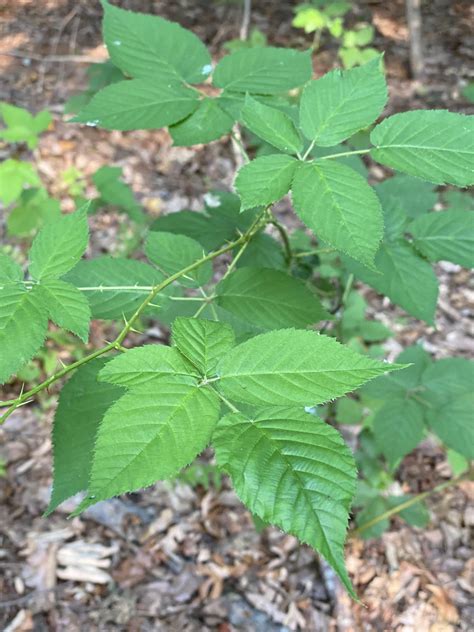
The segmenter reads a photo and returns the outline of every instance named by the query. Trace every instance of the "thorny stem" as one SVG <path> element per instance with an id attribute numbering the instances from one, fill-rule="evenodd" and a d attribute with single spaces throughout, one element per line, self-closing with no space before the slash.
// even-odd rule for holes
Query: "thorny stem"
<path id="1" fill-rule="evenodd" d="M 250 162 L 250 159 L 241 139 L 240 130 L 237 125 L 236 125 L 232 131 L 231 134 L 232 139 L 238 150 L 244 159 L 246 163 Z"/>
<path id="2" fill-rule="evenodd" d="M 35 387 L 21 394 L 18 398 L 0 402 L 0 407 L 7 407 L 6 411 L 0 418 L 0 424 L 5 422 L 8 417 L 20 406 L 28 402 L 33 396 L 47 388 L 52 384 L 72 371 L 106 353 L 115 349 L 120 350 L 123 342 L 147 307 L 161 291 L 183 276 L 187 274 L 206 262 L 214 259 L 251 239 L 254 235 L 267 220 L 263 214 L 252 225 L 247 231 L 238 238 L 225 246 L 205 256 L 167 278 L 152 288 L 148 295 L 140 305 L 113 341 L 71 364 L 66 366 Z M 202 307 L 208 303 L 204 302 Z"/>
<path id="3" fill-rule="evenodd" d="M 349 532 L 349 537 L 354 537 L 382 521 L 396 515 L 415 504 L 424 500 L 433 494 L 441 492 L 443 490 L 467 480 L 471 480 L 473 476 L 472 469 L 466 473 L 438 485 L 431 489 L 416 495 L 404 502 L 386 511 Z"/>

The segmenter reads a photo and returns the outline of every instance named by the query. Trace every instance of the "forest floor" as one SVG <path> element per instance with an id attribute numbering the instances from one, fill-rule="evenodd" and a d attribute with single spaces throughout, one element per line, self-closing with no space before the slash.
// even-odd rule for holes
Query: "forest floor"
<path id="1" fill-rule="evenodd" d="M 410 527 L 395 518 L 389 531 L 377 540 L 349 539 L 346 549 L 347 565 L 362 605 L 349 600 L 330 568 L 296 539 L 270 527 L 259 534 L 225 479 L 208 488 L 179 481 L 156 485 L 143 492 L 101 503 L 68 521 L 68 502 L 48 519 L 41 517 L 49 498 L 51 482 L 51 445 L 49 434 L 56 396 L 52 390 L 36 405 L 19 409 L 0 430 L 0 462 L 5 462 L 5 474 L 0 476 L 0 628 L 8 632 L 39 631 L 153 631 L 284 632 L 288 630 L 357 632 L 361 631 L 446 632 L 471 629 L 474 618 L 474 568 L 470 536 L 474 523 L 474 486 L 466 482 L 428 500 L 432 520 L 425 531 Z M 236 164 L 228 140 L 193 149 L 173 148 L 166 131 L 122 133 L 68 125 L 62 112 L 64 100 L 84 87 L 87 62 L 107 58 L 100 36 L 100 4 L 94 0 L 0 0 L 0 99 L 34 110 L 49 108 L 55 120 L 34 154 L 35 163 L 51 194 L 61 199 L 64 211 L 73 207 L 61 174 L 72 165 L 87 177 L 104 164 L 118 165 L 144 207 L 153 215 L 202 206 L 202 195 L 210 188 L 230 189 Z M 356 17 L 373 22 L 377 30 L 376 47 L 384 51 L 391 97 L 387 113 L 419 107 L 443 107 L 468 113 L 470 107 L 460 93 L 473 71 L 474 41 L 473 31 L 474 9 L 470 0 L 431 0 L 424 13 L 425 79 L 422 86 L 409 78 L 407 33 L 403 0 L 357 2 Z M 435 357 L 474 356 L 473 316 L 474 291 L 467 271 L 447 263 L 437 267 L 441 288 L 435 327 L 425 326 L 364 287 L 371 313 L 381 315 L 397 334 L 385 345 L 390 360 L 406 346 L 420 341 Z M 219 57 L 224 42 L 238 36 L 242 11 L 237 3 L 211 0 L 131 0 L 119 6 L 160 14 L 193 29 Z M 422 492 L 451 477 L 442 451 L 428 440 L 402 461 L 399 483 L 406 492 Z M 265 33 L 272 44 L 305 47 L 305 36 L 291 27 L 293 2 L 255 0 L 251 23 Z M 91 253 L 114 252 L 133 236 L 133 228 L 125 217 L 111 212 L 93 217 Z M 335 65 L 335 49 L 327 44 L 314 60 L 316 77 Z M 155 326 L 139 339 L 166 340 L 167 332 Z M 90 345 L 99 344 L 107 332 L 94 324 Z M 56 354 L 67 363 L 71 355 L 68 345 Z M 284 203 L 279 206 L 284 221 L 289 221 L 289 207 Z M 375 168 L 370 173 L 375 181 L 385 174 Z M 12 395 L 21 385 L 12 383 L 5 394 Z M 7 156 L 7 148 L 0 146 L 0 160 Z M 0 215 L 0 235 L 5 223 Z"/>

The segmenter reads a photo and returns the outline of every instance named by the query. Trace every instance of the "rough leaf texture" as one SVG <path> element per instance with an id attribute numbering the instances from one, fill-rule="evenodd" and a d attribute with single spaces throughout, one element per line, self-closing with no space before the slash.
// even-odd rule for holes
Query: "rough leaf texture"
<path id="1" fill-rule="evenodd" d="M 374 121 L 381 114 L 387 99 L 387 88 L 383 72 L 381 58 L 379 57 L 362 66 L 344 71 L 337 69 L 330 72 L 321 78 L 310 82 L 304 89 L 300 105 L 300 120 L 301 128 L 308 139 L 323 147 L 330 147 L 339 143 Z"/>
<path id="2" fill-rule="evenodd" d="M 217 384 L 227 397 L 245 403 L 279 405 L 297 404 L 309 406 L 327 401 L 353 390 L 369 380 L 386 372 L 401 367 L 396 365 L 384 364 L 360 355 L 340 344 L 332 338 L 308 331 L 286 329 L 259 335 L 235 347 L 223 358 L 218 367 L 218 374 L 221 378 Z"/>
<path id="3" fill-rule="evenodd" d="M 218 362 L 235 344 L 235 336 L 231 327 L 223 323 L 206 320 L 200 320 L 193 318 L 182 318 L 176 318 L 173 324 L 172 337 L 173 343 L 186 358 L 199 370 L 201 374 L 209 376 L 214 374 Z"/>
<path id="4" fill-rule="evenodd" d="M 378 125 L 371 133 L 371 142 L 377 147 L 371 151 L 372 157 L 379 162 L 392 168 L 437 184 L 449 183 L 459 186 L 466 186 L 474 184 L 474 116 L 467 116 L 443 110 L 420 110 L 395 114 Z"/>
<path id="5" fill-rule="evenodd" d="M 107 409 L 124 393 L 120 387 L 96 381 L 98 374 L 107 361 L 100 359 L 96 359 L 77 370 L 61 391 L 54 419 L 53 432 L 54 481 L 51 499 L 47 512 L 51 512 L 63 501 L 79 492 L 87 489 L 93 456 L 93 451 L 97 430 Z"/>
<path id="6" fill-rule="evenodd" d="M 221 419 L 212 438 L 219 465 L 229 472 L 238 495 L 251 511 L 267 523 L 274 524 L 309 544 L 323 555 L 337 572 L 348 590 L 354 595 L 344 564 L 343 548 L 347 526 L 350 504 L 355 491 L 356 473 L 354 459 L 338 432 L 319 419 L 297 408 L 270 408 L 261 410 L 252 419 L 240 414 L 230 414 Z"/>
<path id="7" fill-rule="evenodd" d="M 383 220 L 379 201 L 375 193 L 366 180 L 351 168 L 331 160 L 321 160 L 321 161 L 299 165 L 295 175 L 292 187 L 292 196 L 296 212 L 305 224 L 318 236 L 337 249 L 370 266 L 372 265 L 383 234 Z"/>

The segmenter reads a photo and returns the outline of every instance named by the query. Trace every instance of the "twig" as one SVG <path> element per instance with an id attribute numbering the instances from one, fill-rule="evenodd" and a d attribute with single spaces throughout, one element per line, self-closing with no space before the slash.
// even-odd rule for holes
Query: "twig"
<path id="1" fill-rule="evenodd" d="M 410 55 L 410 65 L 413 78 L 417 80 L 421 79 L 424 70 L 422 43 L 421 30 L 422 26 L 421 9 L 421 0 L 406 0 L 406 14 L 409 31 Z"/>
<path id="2" fill-rule="evenodd" d="M 97 64 L 102 63 L 106 60 L 101 60 L 94 57 L 82 55 L 49 55 L 43 56 L 25 51 L 9 51 L 7 52 L 0 52 L 0 56 L 5 56 L 31 60 L 41 62 L 57 62 L 61 63 L 65 62 L 90 64 L 93 63 Z"/>
<path id="3" fill-rule="evenodd" d="M 246 41 L 248 37 L 251 13 L 251 0 L 243 0 L 243 13 L 242 20 L 239 37 L 241 41 Z"/>

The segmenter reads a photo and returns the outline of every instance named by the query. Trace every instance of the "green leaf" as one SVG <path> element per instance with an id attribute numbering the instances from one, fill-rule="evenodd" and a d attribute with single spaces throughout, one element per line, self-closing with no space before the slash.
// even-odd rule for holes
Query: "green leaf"
<path id="1" fill-rule="evenodd" d="M 220 107 L 217 99 L 209 98 L 205 98 L 199 103 L 199 107 L 186 119 L 170 127 L 169 130 L 175 146 L 189 146 L 197 144 L 205 144 L 218 139 L 231 131 L 234 121 L 232 117 Z"/>
<path id="2" fill-rule="evenodd" d="M 0 283 L 5 283 L 7 284 L 11 282 L 22 281 L 24 276 L 22 268 L 14 261 L 8 256 L 0 252 Z"/>
<path id="3" fill-rule="evenodd" d="M 39 280 L 59 278 L 72 269 L 81 258 L 88 245 L 88 228 L 87 215 L 85 209 L 81 209 L 72 214 L 62 216 L 56 220 L 45 225 L 36 236 L 29 253 L 30 264 L 29 271 L 34 279 Z"/>
<path id="4" fill-rule="evenodd" d="M 10 204 L 19 198 L 25 185 L 36 186 L 40 186 L 41 182 L 34 167 L 31 163 L 20 161 L 13 159 L 7 159 L 0 163 L 0 198 L 6 206 Z"/>
<path id="5" fill-rule="evenodd" d="M 179 234 L 192 238 L 202 244 L 206 251 L 209 251 L 216 248 L 229 238 L 229 232 L 227 227 L 219 226 L 217 227 L 212 225 L 207 216 L 202 213 L 186 210 L 168 214 L 158 218 L 154 221 L 150 228 L 151 231 Z"/>
<path id="6" fill-rule="evenodd" d="M 383 205 L 389 200 L 394 197 L 409 217 L 414 218 L 425 213 L 433 208 L 437 201 L 438 197 L 433 184 L 426 182 L 414 177 L 402 174 L 398 174 L 393 177 L 389 178 L 378 184 L 374 187 Z"/>
<path id="7" fill-rule="evenodd" d="M 0 113 L 7 127 L 6 129 L 0 129 L 0 137 L 9 142 L 26 142 L 29 149 L 34 149 L 38 143 L 38 135 L 50 125 L 52 118 L 49 112 L 43 111 L 33 116 L 25 109 L 6 103 L 0 103 Z"/>
<path id="8" fill-rule="evenodd" d="M 85 294 L 89 302 L 93 318 L 106 319 L 118 319 L 127 318 L 132 315 L 150 292 L 153 286 L 164 280 L 163 274 L 154 268 L 140 261 L 103 256 L 90 260 L 81 260 L 64 279 L 78 288 Z M 153 304 L 158 303 L 162 306 L 166 305 L 167 297 L 161 293 L 155 297 Z"/>
<path id="9" fill-rule="evenodd" d="M 360 67 L 345 71 L 337 69 L 328 73 L 321 78 L 310 82 L 304 89 L 300 105 L 300 126 L 306 137 L 317 145 L 326 146 L 336 145 L 371 123 L 379 116 L 383 109 L 387 100 L 387 88 L 383 71 L 382 61 L 380 57 Z"/>
<path id="10" fill-rule="evenodd" d="M 453 113 L 446 110 L 420 110 L 396 114 L 386 119 L 371 132 L 371 141 L 375 147 L 371 152 L 372 157 L 377 161 L 392 168 L 437 184 L 451 183 L 457 186 L 466 186 L 474 184 L 474 117 Z"/>
<path id="11" fill-rule="evenodd" d="M 362 527 L 374 519 L 377 518 L 386 512 L 388 508 L 388 504 L 385 498 L 378 496 L 370 501 L 363 510 L 357 514 L 356 522 L 358 527 Z M 363 539 L 378 538 L 389 528 L 390 522 L 388 518 L 384 518 L 371 526 L 361 531 L 360 534 Z"/>
<path id="12" fill-rule="evenodd" d="M 361 404 L 354 399 L 347 397 L 340 398 L 337 403 L 337 414 L 336 419 L 339 424 L 360 424 L 363 416 L 363 408 Z"/>
<path id="13" fill-rule="evenodd" d="M 396 241 L 403 238 L 407 224 L 409 223 L 409 219 L 405 211 L 402 207 L 398 199 L 394 197 L 384 197 L 382 204 L 384 223 L 384 237 L 387 242 Z"/>
<path id="14" fill-rule="evenodd" d="M 103 30 L 105 43 L 113 63 L 130 76 L 148 79 L 152 81 L 163 76 L 178 77 L 189 83 L 202 83 L 212 70 L 212 62 L 208 51 L 198 37 L 178 24 L 153 15 L 132 12 L 124 10 L 102 1 L 104 12 Z"/>
<path id="15" fill-rule="evenodd" d="M 297 153 L 302 150 L 303 146 L 302 140 L 293 122 L 289 116 L 283 112 L 263 104 L 246 94 L 245 104 L 241 112 L 242 122 L 251 132 L 275 147 L 287 153 Z"/>
<path id="16" fill-rule="evenodd" d="M 190 115 L 199 106 L 198 93 L 180 83 L 146 79 L 135 79 L 128 81 L 122 81 L 111 85 L 98 92 L 78 115 L 70 121 L 84 123 L 92 127 L 99 126 L 106 129 L 121 130 L 154 129 L 164 127 L 176 123 Z"/>
<path id="17" fill-rule="evenodd" d="M 430 515 L 426 505 L 422 502 L 418 502 L 400 511 L 398 515 L 410 525 L 420 528 L 426 527 L 430 520 Z M 410 500 L 414 496 L 407 494 L 406 495 L 396 496 L 388 496 L 386 500 L 390 508 L 394 508 Z"/>
<path id="18" fill-rule="evenodd" d="M 99 426 L 106 411 L 120 396 L 123 392 L 121 388 L 97 381 L 97 375 L 106 362 L 99 358 L 79 368 L 61 391 L 55 415 L 52 435 L 54 467 L 53 489 L 49 506 L 46 513 L 50 513 L 65 500 L 79 492 L 87 489 L 92 462 L 95 439 Z"/>
<path id="19" fill-rule="evenodd" d="M 196 241 L 186 236 L 163 232 L 149 232 L 145 247 L 145 252 L 150 261 L 156 265 L 168 276 L 170 276 L 191 265 L 204 256 L 204 252 L 202 246 Z M 212 261 L 207 261 L 178 280 L 184 287 L 197 287 L 202 286 L 209 282 L 212 276 Z"/>
<path id="20" fill-rule="evenodd" d="M 31 232 L 42 227 L 45 223 L 55 221 L 61 216 L 60 203 L 58 200 L 49 197 L 46 189 L 27 189 L 22 192 L 18 205 L 12 210 L 7 219 L 7 227 L 9 235 L 24 237 L 30 235 Z"/>
<path id="21" fill-rule="evenodd" d="M 106 203 L 123 209 L 129 216 L 132 220 L 142 223 L 145 218 L 144 214 L 140 206 L 135 199 L 132 190 L 125 183 L 120 180 L 122 176 L 122 169 L 118 167 L 103 166 L 96 171 L 92 177 L 92 179 L 100 194 L 102 200 Z"/>
<path id="22" fill-rule="evenodd" d="M 74 333 L 86 343 L 89 335 L 89 324 L 91 317 L 91 313 L 88 301 L 84 294 L 71 284 L 61 280 L 51 279 L 47 279 L 38 286 L 42 300 L 47 309 L 50 318 L 56 325 Z"/>
<path id="23" fill-rule="evenodd" d="M 269 235 L 261 232 L 252 238 L 240 257 L 237 263 L 237 267 L 247 266 L 251 266 L 263 268 L 271 268 L 283 270 L 287 267 L 285 261 L 283 251 L 279 243 Z"/>
<path id="24" fill-rule="evenodd" d="M 424 433 L 423 408 L 419 403 L 410 399 L 392 399 L 384 404 L 376 413 L 373 423 L 373 430 L 377 447 L 386 457 L 392 468 L 398 460 L 413 450 L 423 438 Z"/>
<path id="25" fill-rule="evenodd" d="M 238 234 L 246 231 L 255 219 L 255 210 L 249 210 L 240 214 L 240 200 L 237 195 L 213 190 L 205 195 L 206 207 L 206 213 L 195 212 L 186 210 L 168 214 L 161 217 L 154 221 L 151 227 L 151 231 L 175 233 L 185 235 L 201 243 L 206 252 L 216 249 L 225 243 L 234 239 Z"/>
<path id="26" fill-rule="evenodd" d="M 173 324 L 172 335 L 173 343 L 186 358 L 205 376 L 214 375 L 218 361 L 235 345 L 235 337 L 232 328 L 225 323 L 181 317 L 176 319 Z"/>
<path id="27" fill-rule="evenodd" d="M 130 390 L 107 411 L 99 428 L 88 490 L 87 500 L 79 509 L 101 500 L 150 485 L 158 480 L 174 476 L 194 459 L 209 443 L 213 429 L 218 419 L 220 406 L 217 396 L 211 391 L 192 384 L 184 384 L 169 376 L 167 381 L 163 380 L 156 384 Z"/>
<path id="28" fill-rule="evenodd" d="M 258 94 L 277 94 L 302 85 L 311 78 L 312 70 L 310 51 L 304 52 L 281 48 L 267 47 L 265 48 L 243 49 L 222 58 L 217 65 L 213 77 L 213 82 L 216 87 L 236 92 L 246 92 Z"/>
<path id="29" fill-rule="evenodd" d="M 245 165 L 239 170 L 235 182 L 235 187 L 241 199 L 243 210 L 262 205 L 268 205 L 282 198 L 289 190 L 299 161 L 287 155 L 276 154 L 258 158 Z"/>
<path id="30" fill-rule="evenodd" d="M 423 255 L 433 262 L 447 260 L 463 266 L 467 268 L 474 267 L 474 214 L 461 210 L 447 210 L 440 212 L 434 212 L 417 218 L 409 225 L 408 229 L 414 239 L 414 245 Z"/>
<path id="31" fill-rule="evenodd" d="M 218 367 L 218 374 L 221 379 L 217 384 L 226 396 L 233 400 L 254 404 L 286 405 L 293 404 L 312 406 L 340 396 L 357 388 L 369 380 L 386 372 L 400 368 L 401 366 L 381 363 L 355 353 L 332 338 L 309 331 L 286 329 L 259 335 L 235 347 L 223 358 Z"/>
<path id="32" fill-rule="evenodd" d="M 442 195 L 445 202 L 449 207 L 458 210 L 474 211 L 474 196 L 470 192 L 466 192 L 455 189 L 443 191 Z"/>
<path id="33" fill-rule="evenodd" d="M 11 375 L 24 366 L 40 348 L 44 340 L 47 329 L 47 312 L 37 288 L 27 291 L 15 284 L 3 286 L 0 290 L 0 384 L 5 383 Z"/>
<path id="34" fill-rule="evenodd" d="M 321 304 L 317 296 L 310 291 L 302 282 L 281 271 L 269 269 L 249 267 L 242 267 L 235 271 L 217 285 L 216 290 L 216 301 L 218 305 L 243 320 L 249 320 L 256 326 L 269 329 L 292 326 L 304 328 L 309 325 L 330 317 Z"/>
<path id="35" fill-rule="evenodd" d="M 363 177 L 348 167 L 331 160 L 323 160 L 315 162 L 300 164 L 294 178 L 292 189 L 292 196 L 295 209 L 302 221 L 323 240 L 337 249 L 370 266 L 372 265 L 383 234 L 383 220 L 379 201 L 375 193 Z"/>
<path id="36" fill-rule="evenodd" d="M 409 244 L 405 241 L 383 242 L 375 258 L 375 267 L 379 272 L 370 269 L 352 260 L 344 259 L 346 265 L 357 278 L 371 286 L 378 292 L 389 297 L 392 302 L 400 306 L 415 317 L 425 321 L 429 324 L 433 324 L 438 293 L 438 283 L 437 278 L 430 264 L 417 256 Z"/>
<path id="37" fill-rule="evenodd" d="M 161 381 L 167 381 L 171 375 L 175 381 L 179 381 L 185 384 L 194 384 L 198 373 L 195 367 L 181 355 L 177 349 L 161 344 L 149 344 L 129 350 L 117 356 L 109 362 L 101 372 L 98 379 L 114 384 L 130 388 L 151 384 L 152 388 Z"/>
<path id="38" fill-rule="evenodd" d="M 397 363 L 402 364 L 412 364 L 403 370 L 391 373 L 378 378 L 363 387 L 362 392 L 372 398 L 378 400 L 389 400 L 398 399 L 405 400 L 410 396 L 410 392 L 415 392 L 415 389 L 421 384 L 422 376 L 425 370 L 431 363 L 431 356 L 419 345 L 413 345 L 405 349 L 397 358 Z"/>
<path id="39" fill-rule="evenodd" d="M 465 472 L 467 472 L 469 468 L 469 461 L 463 456 L 454 450 L 448 449 L 446 454 L 449 465 L 454 476 L 459 476 Z"/>
<path id="40" fill-rule="evenodd" d="M 237 413 L 227 415 L 219 421 L 213 436 L 213 441 L 219 466 L 229 472 L 237 494 L 252 512 L 266 522 L 274 524 L 308 544 L 322 554 L 338 574 L 349 592 L 355 596 L 345 568 L 343 551 L 350 505 L 355 492 L 356 468 L 352 455 L 337 431 L 319 419 L 296 408 L 268 408 L 260 411 L 253 419 Z"/>
<path id="41" fill-rule="evenodd" d="M 431 430 L 442 440 L 444 444 L 470 459 L 474 459 L 474 425 L 472 421 L 472 413 L 474 409 L 474 362 L 461 358 L 450 358 L 440 360 L 428 367 L 422 377 L 422 383 L 428 390 L 422 394 L 423 399 L 428 401 L 429 407 L 426 412 L 426 417 Z"/>

